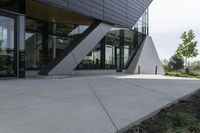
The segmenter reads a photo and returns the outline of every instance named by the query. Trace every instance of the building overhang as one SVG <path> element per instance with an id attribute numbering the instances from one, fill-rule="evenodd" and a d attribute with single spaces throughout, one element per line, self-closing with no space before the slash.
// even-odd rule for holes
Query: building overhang
<path id="1" fill-rule="evenodd" d="M 89 25 L 94 22 L 94 19 L 92 18 L 87 17 L 83 15 L 82 15 L 72 12 L 64 10 L 63 9 L 52 6 L 46 5 L 48 4 L 43 4 L 43 3 L 32 0 L 27 0 L 26 3 L 26 17 L 28 17 L 45 21 L 51 22 L 64 23 L 75 24 L 79 25 L 81 24 L 85 25 Z"/>

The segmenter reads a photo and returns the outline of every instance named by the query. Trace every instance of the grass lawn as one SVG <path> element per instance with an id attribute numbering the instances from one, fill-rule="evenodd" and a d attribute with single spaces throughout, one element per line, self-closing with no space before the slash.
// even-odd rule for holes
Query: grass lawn
<path id="1" fill-rule="evenodd" d="M 171 106 L 161 110 L 160 112 L 151 118 L 148 119 L 144 121 L 138 125 L 132 127 L 132 128 L 125 132 L 123 133 L 200 133 L 200 91 L 197 92 L 190 97 L 186 99 L 182 100 L 178 103 L 174 104 Z"/>
<path id="2" fill-rule="evenodd" d="M 166 72 L 165 75 L 168 76 L 182 77 L 193 78 L 200 78 L 200 71 L 193 71 L 189 73 L 177 72 Z"/>

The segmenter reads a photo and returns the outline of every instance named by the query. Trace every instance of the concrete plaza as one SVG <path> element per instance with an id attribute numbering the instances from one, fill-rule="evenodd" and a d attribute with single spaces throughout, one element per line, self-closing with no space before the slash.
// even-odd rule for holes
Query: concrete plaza
<path id="1" fill-rule="evenodd" d="M 0 80 L 0 132 L 3 133 L 114 133 L 118 131 L 121 131 L 131 125 L 140 121 L 154 113 L 163 107 L 193 92 L 197 91 L 200 86 L 200 80 L 194 79 L 175 78 L 159 76 L 135 75 L 108 75 L 106 76 L 96 76 L 76 77 L 56 79 L 24 79 Z"/>

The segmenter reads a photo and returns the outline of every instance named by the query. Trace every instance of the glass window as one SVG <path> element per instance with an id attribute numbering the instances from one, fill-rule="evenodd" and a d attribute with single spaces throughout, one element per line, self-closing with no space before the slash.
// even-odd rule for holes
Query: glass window
<path id="1" fill-rule="evenodd" d="M 138 39 L 135 37 L 135 33 L 138 33 L 132 30 L 124 30 L 124 63 L 123 61 L 124 68 L 125 68 L 128 61 L 131 55 L 133 55 L 134 51 L 135 53 L 135 48 L 137 47 L 134 45 L 138 43 L 135 43 L 135 39 Z"/>
<path id="2" fill-rule="evenodd" d="M 92 50 L 93 51 L 89 53 L 79 65 L 77 68 L 80 69 L 100 69 L 101 54 L 100 47 L 101 49 L 101 45 L 100 43 Z"/>
<path id="3" fill-rule="evenodd" d="M 37 68 L 42 66 L 43 65 L 42 62 L 43 57 L 42 46 L 42 35 L 41 33 L 33 32 L 26 32 L 25 36 L 26 42 L 26 68 Z"/>
<path id="4" fill-rule="evenodd" d="M 123 66 L 125 69 L 129 59 L 129 58 L 133 56 L 136 50 L 137 46 L 141 43 L 141 39 L 143 39 L 143 34 L 138 32 L 134 30 L 118 28 L 112 28 L 110 32 L 102 39 L 97 47 L 88 54 L 82 62 L 78 65 L 77 69 L 97 69 L 100 67 L 100 70 L 101 69 L 117 69 Z M 100 66 L 99 66 L 99 63 L 100 61 Z M 95 60 L 98 59 L 98 61 Z M 98 64 L 98 65 L 94 65 L 97 64 Z M 94 67 L 97 66 L 98 66 L 98 67 Z"/>
<path id="5" fill-rule="evenodd" d="M 114 46 L 119 46 L 120 38 L 120 29 L 118 28 L 112 28 L 110 32 L 107 34 L 106 39 L 106 44 Z"/>
<path id="6" fill-rule="evenodd" d="M 14 28 L 15 30 L 14 20 L 15 19 L 3 16 L 0 16 L 0 77 L 9 76 L 16 76 L 16 71 L 15 54 L 15 42 L 14 35 L 15 37 Z"/>
<path id="7" fill-rule="evenodd" d="M 73 39 L 63 36 L 61 36 L 49 35 L 48 38 L 49 54 L 52 60 L 53 59 L 57 57 L 55 56 L 58 56 L 63 50 L 67 48 L 72 40 Z"/>
<path id="8" fill-rule="evenodd" d="M 77 25 L 61 23 L 44 22 L 44 21 L 35 20 L 27 18 L 26 21 L 26 43 L 25 47 L 26 55 L 26 68 L 30 70 L 35 69 L 33 70 L 38 70 L 44 67 L 45 66 L 52 60 L 67 48 L 70 46 L 71 42 L 78 38 L 78 36 L 84 32 L 88 27 L 89 26 L 83 25 Z"/>
<path id="9" fill-rule="evenodd" d="M 41 22 L 34 20 L 30 19 L 26 19 L 26 30 L 33 31 L 42 32 L 43 30 L 43 24 Z"/>
<path id="10" fill-rule="evenodd" d="M 136 31 L 138 31 L 138 21 L 133 27 L 132 29 Z"/>
<path id="11" fill-rule="evenodd" d="M 124 65 L 126 65 L 129 58 L 129 48 L 125 46 L 124 49 Z"/>
<path id="12" fill-rule="evenodd" d="M 114 68 L 115 66 L 115 56 L 114 52 L 115 54 L 114 50 L 114 46 L 106 45 L 105 49 L 106 47 L 105 54 L 105 67 L 111 69 L 109 68 Z"/>
<path id="13" fill-rule="evenodd" d="M 49 33 L 50 34 L 62 36 L 68 36 L 69 33 L 74 29 L 74 25 L 68 24 L 54 23 L 49 23 L 49 29 L 48 27 Z"/>
<path id="14" fill-rule="evenodd" d="M 143 25 L 142 21 L 138 21 L 138 32 L 142 33 L 143 31 Z"/>
<path id="15" fill-rule="evenodd" d="M 145 34 L 148 34 L 148 29 L 149 31 L 148 26 L 148 8 L 140 18 L 138 21 L 132 28 L 133 29 L 138 32 Z"/>

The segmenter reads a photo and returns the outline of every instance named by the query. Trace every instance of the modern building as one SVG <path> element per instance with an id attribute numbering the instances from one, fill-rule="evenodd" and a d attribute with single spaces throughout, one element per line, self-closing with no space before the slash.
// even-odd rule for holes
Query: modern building
<path id="1" fill-rule="evenodd" d="M 163 70 L 151 37 L 148 36 L 149 32 L 148 27 L 148 7 L 153 0 L 0 0 L 0 77 L 24 77 L 36 75 L 71 75 L 91 73 L 95 74 L 102 73 L 104 74 L 121 72 L 128 73 L 162 74 Z"/>

